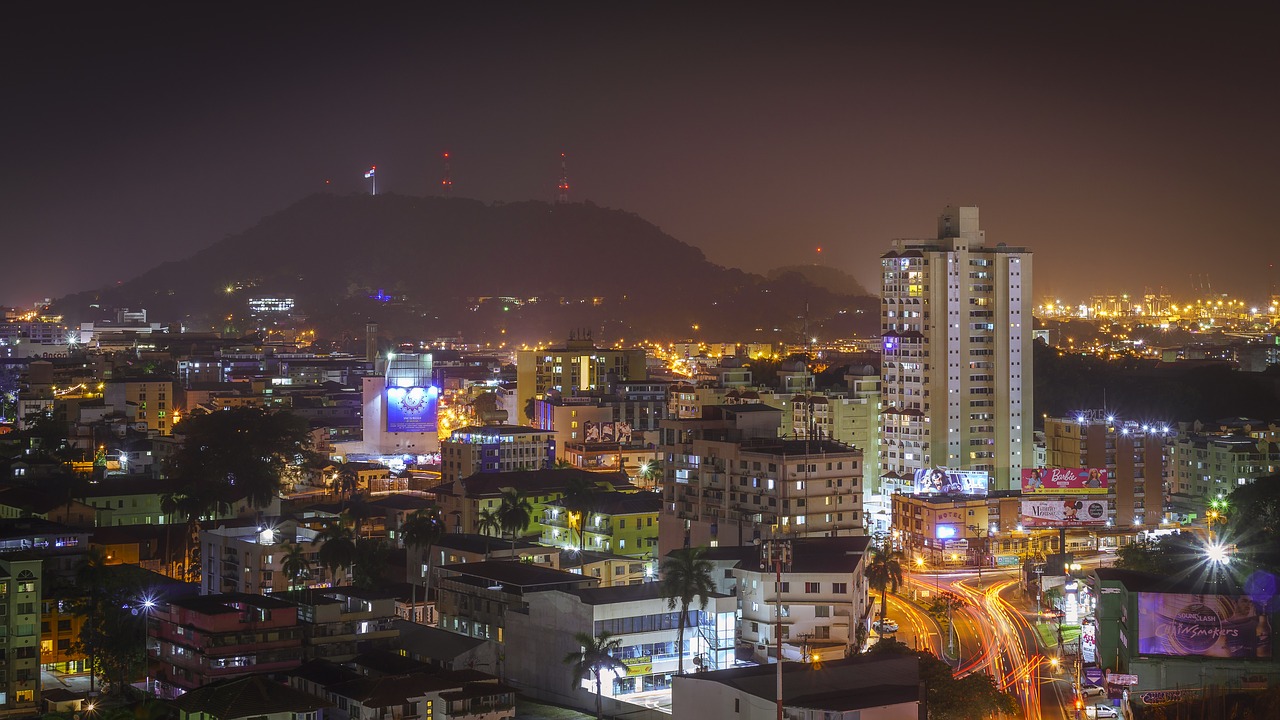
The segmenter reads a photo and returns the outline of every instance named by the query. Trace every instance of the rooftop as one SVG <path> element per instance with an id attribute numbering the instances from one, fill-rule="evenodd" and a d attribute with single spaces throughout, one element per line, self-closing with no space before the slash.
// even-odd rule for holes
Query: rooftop
<path id="1" fill-rule="evenodd" d="M 604 515 L 619 515 L 656 513 L 660 510 L 662 502 L 661 495 L 656 492 L 645 491 L 631 492 L 614 492 L 595 493 L 591 497 L 589 503 L 592 513 Z M 563 507 L 564 501 L 560 500 L 549 504 Z"/>
<path id="2" fill-rule="evenodd" d="M 520 471 L 477 473 L 459 481 L 469 497 L 499 496 L 504 489 L 512 488 L 530 494 L 551 493 L 562 492 L 574 478 L 583 478 L 596 483 L 609 485 L 615 490 L 621 491 L 633 488 L 626 476 L 619 473 L 597 473 L 574 468 L 556 469 L 544 469 L 529 471 Z"/>
<path id="3" fill-rule="evenodd" d="M 456 564 L 440 566 L 441 577 L 453 579 L 484 587 L 519 593 L 568 585 L 576 586 L 597 584 L 599 580 L 565 571 L 513 561 L 484 561 L 486 562 Z"/>
<path id="4" fill-rule="evenodd" d="M 215 682 L 188 692 L 172 701 L 178 708 L 189 713 L 202 713 L 218 720 L 235 720 L 239 718 L 259 717 L 277 713 L 304 713 L 331 707 L 330 703 L 309 694 L 271 680 L 264 675 L 250 675 L 244 677 Z"/>

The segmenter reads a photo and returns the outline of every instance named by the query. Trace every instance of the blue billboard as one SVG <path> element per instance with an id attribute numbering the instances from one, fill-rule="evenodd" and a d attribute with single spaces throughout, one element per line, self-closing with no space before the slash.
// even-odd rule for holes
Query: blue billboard
<path id="1" fill-rule="evenodd" d="M 392 387 L 386 389 L 387 432 L 436 432 L 439 389 L 429 385 L 428 387 Z"/>

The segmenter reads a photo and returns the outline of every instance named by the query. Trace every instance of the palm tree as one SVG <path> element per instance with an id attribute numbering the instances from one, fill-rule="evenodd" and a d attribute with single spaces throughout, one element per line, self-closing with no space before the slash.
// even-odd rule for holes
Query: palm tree
<path id="1" fill-rule="evenodd" d="M 532 519 L 533 507 L 523 493 L 513 488 L 508 488 L 502 492 L 500 503 L 497 513 L 502 530 L 511 534 L 512 557 L 515 558 L 515 546 L 517 534 L 527 528 Z"/>
<path id="2" fill-rule="evenodd" d="M 439 509 L 433 505 L 416 511 L 409 516 L 401 526 L 402 538 L 406 548 L 423 548 L 425 561 L 424 578 L 424 603 L 429 602 L 429 593 L 431 569 L 431 556 L 432 546 L 439 542 L 444 533 L 444 528 Z M 411 584 L 411 607 L 413 604 L 414 588 Z"/>
<path id="3" fill-rule="evenodd" d="M 485 553 L 485 559 L 489 560 L 489 550 L 488 537 L 502 532 L 502 527 L 500 518 L 497 512 L 490 509 L 486 508 L 479 511 L 477 522 L 477 530 L 482 534 L 486 536 Z"/>
<path id="4" fill-rule="evenodd" d="M 612 633 L 606 631 L 595 637 L 583 632 L 576 633 L 573 638 L 580 644 L 580 649 L 566 655 L 562 662 L 573 666 L 574 689 L 578 680 L 595 680 L 596 710 L 597 720 L 602 719 L 602 673 L 608 671 L 626 671 L 626 665 L 613 656 L 621 650 L 621 639 L 614 637 Z"/>
<path id="5" fill-rule="evenodd" d="M 293 590 L 310 573 L 311 563 L 304 550 L 300 545 L 295 543 L 287 546 L 282 560 L 282 571 L 289 580 L 289 589 Z"/>
<path id="6" fill-rule="evenodd" d="M 878 590 L 882 597 L 880 620 L 883 624 L 887 611 L 887 595 L 886 591 L 895 593 L 903 582 L 903 575 L 901 562 L 903 554 L 892 549 L 886 541 L 884 545 L 874 548 L 872 552 L 870 561 L 867 565 L 865 573 L 867 580 L 871 587 Z"/>
<path id="7" fill-rule="evenodd" d="M 81 589 L 87 590 L 89 598 L 86 605 L 87 627 L 81 630 L 81 638 L 89 637 L 88 649 L 90 674 L 89 683 L 89 692 L 93 694 L 97 667 L 98 632 L 95 616 L 98 603 L 98 593 L 104 582 L 106 564 L 105 555 L 100 548 L 91 547 L 76 568 L 75 584 Z"/>
<path id="8" fill-rule="evenodd" d="M 329 570 L 335 581 L 339 570 L 343 568 L 349 569 L 354 565 L 356 554 L 356 547 L 355 538 L 350 527 L 341 521 L 333 521 L 322 530 L 311 542 L 321 544 L 318 554 L 318 560 L 321 566 Z"/>
<path id="9" fill-rule="evenodd" d="M 709 598 L 715 591 L 712 575 L 712 564 L 706 557 L 706 547 L 680 548 L 671 552 L 663 562 L 661 567 L 663 596 L 667 598 L 669 611 L 681 607 L 678 623 L 678 674 L 683 674 L 684 650 L 684 634 L 688 621 L 689 606 L 697 599 L 701 609 L 706 609 Z"/>
<path id="10" fill-rule="evenodd" d="M 585 551 L 585 530 L 590 513 L 595 504 L 595 495 L 598 489 L 596 483 L 581 474 L 570 479 L 561 498 L 561 502 L 567 511 L 578 514 L 579 520 L 579 525 L 578 529 L 580 538 L 579 548 L 580 554 L 580 565 L 585 564 L 581 554 Z"/>
<path id="11" fill-rule="evenodd" d="M 354 493 L 345 504 L 345 508 L 341 513 L 345 521 L 353 525 L 353 534 L 357 539 L 363 536 L 364 521 L 375 516 L 375 509 L 368 501 L 368 495 L 361 493 Z"/>

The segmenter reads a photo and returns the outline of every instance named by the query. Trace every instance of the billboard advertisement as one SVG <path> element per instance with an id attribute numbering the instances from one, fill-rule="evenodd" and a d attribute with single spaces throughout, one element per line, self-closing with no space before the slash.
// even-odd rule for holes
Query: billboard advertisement
<path id="1" fill-rule="evenodd" d="M 585 421 L 584 426 L 584 437 L 586 443 L 617 443 L 628 444 L 632 442 L 632 426 L 626 422 L 605 422 Z"/>
<path id="2" fill-rule="evenodd" d="M 436 387 L 391 387 L 386 389 L 387 432 L 436 432 L 439 391 Z"/>
<path id="3" fill-rule="evenodd" d="M 1027 495 L 1106 495 L 1108 490 L 1108 473 L 1106 469 L 1090 468 L 1037 468 L 1022 470 L 1022 494 Z"/>
<path id="4" fill-rule="evenodd" d="M 1021 500 L 1021 523 L 1024 527 L 1035 528 L 1049 528 L 1105 526 L 1108 519 L 1109 504 L 1107 500 L 1082 498 L 1074 498 L 1063 500 Z"/>
<path id="5" fill-rule="evenodd" d="M 986 495 L 988 491 L 989 475 L 986 471 L 955 470 L 942 467 L 919 469 L 914 475 L 913 494 L 922 495 Z"/>
<path id="6" fill-rule="evenodd" d="M 1270 619 L 1264 608 L 1248 596 L 1231 596 L 1153 593 L 1138 593 L 1138 653 L 1145 654 L 1228 658 L 1257 658 L 1270 659 L 1272 655 Z"/>

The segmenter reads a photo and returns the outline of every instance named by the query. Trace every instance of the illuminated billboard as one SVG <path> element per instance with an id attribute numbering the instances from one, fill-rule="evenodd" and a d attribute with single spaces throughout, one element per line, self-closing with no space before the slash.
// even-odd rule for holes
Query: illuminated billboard
<path id="1" fill-rule="evenodd" d="M 988 491 L 989 475 L 986 471 L 956 470 L 940 467 L 916 470 L 914 478 L 913 495 L 986 495 Z"/>
<path id="2" fill-rule="evenodd" d="M 584 437 L 586 443 L 612 443 L 631 444 L 633 430 L 630 423 L 624 422 L 603 422 L 585 421 L 584 426 Z"/>
<path id="3" fill-rule="evenodd" d="M 1250 596 L 1231 596 L 1153 593 L 1138 593 L 1138 653 L 1146 654 L 1227 658 L 1272 658 L 1270 619 L 1264 606 L 1259 606 Z"/>
<path id="4" fill-rule="evenodd" d="M 1062 500 L 1021 500 L 1021 523 L 1024 527 L 1035 528 L 1049 528 L 1103 526 L 1107 524 L 1109 507 L 1108 501 L 1084 498 L 1076 499 Z"/>
<path id="5" fill-rule="evenodd" d="M 436 432 L 439 390 L 434 386 L 422 387 L 388 387 L 385 391 L 388 432 Z"/>
<path id="6" fill-rule="evenodd" d="M 1022 494 L 1027 495 L 1089 495 L 1093 494 L 1104 495 L 1108 492 L 1109 479 L 1107 470 L 1095 468 L 1037 468 L 1022 470 Z"/>

